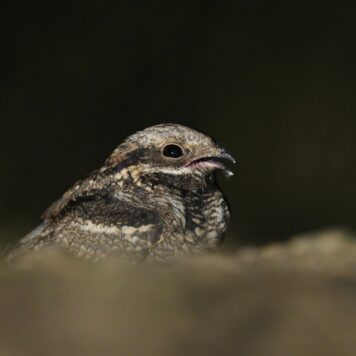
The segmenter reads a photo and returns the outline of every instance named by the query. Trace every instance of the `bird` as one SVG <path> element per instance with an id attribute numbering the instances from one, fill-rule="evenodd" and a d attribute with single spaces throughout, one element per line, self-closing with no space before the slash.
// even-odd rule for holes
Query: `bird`
<path id="1" fill-rule="evenodd" d="M 76 183 L 45 211 L 42 216 L 42 223 L 19 241 L 6 257 L 6 262 L 11 264 L 31 252 L 41 250 L 46 247 L 56 246 L 74 256 L 94 262 L 103 260 L 111 256 L 133 259 L 141 261 L 165 261 L 190 254 L 200 254 L 214 250 L 224 241 L 224 235 L 230 220 L 230 210 L 228 202 L 216 181 L 216 171 L 222 171 L 228 176 L 234 175 L 227 166 L 228 161 L 235 163 L 234 158 L 211 137 L 197 130 L 176 123 L 166 123 L 152 126 L 132 134 L 119 145 L 106 160 L 102 167 Z"/>

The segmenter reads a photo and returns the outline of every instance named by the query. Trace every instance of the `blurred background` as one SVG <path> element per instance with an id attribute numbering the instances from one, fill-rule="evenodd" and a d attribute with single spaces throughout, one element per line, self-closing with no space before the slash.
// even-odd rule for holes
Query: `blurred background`
<path id="1" fill-rule="evenodd" d="M 15 1 L 3 0 L 1 7 L 2 42 L 0 96 L 1 135 L 0 147 L 0 231 L 3 242 L 18 239 L 39 223 L 41 212 L 77 180 L 100 166 L 108 155 L 127 135 L 153 124 L 164 122 L 176 122 L 197 128 L 217 138 L 238 160 L 238 169 L 235 176 L 227 181 L 221 178 L 221 183 L 231 203 L 233 218 L 228 240 L 231 246 L 238 244 L 262 244 L 285 239 L 306 231 L 331 227 L 356 228 L 356 169 L 355 165 L 356 145 L 355 65 L 356 57 L 356 4 L 351 2 L 269 1 L 236 1 L 226 4 L 215 1 L 108 1 L 84 2 L 75 0 L 58 2 L 33 1 L 20 5 Z"/>

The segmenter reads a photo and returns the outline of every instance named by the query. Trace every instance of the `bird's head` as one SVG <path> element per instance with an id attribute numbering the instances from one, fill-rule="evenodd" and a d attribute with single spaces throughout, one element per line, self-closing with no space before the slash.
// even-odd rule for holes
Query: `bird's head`
<path id="1" fill-rule="evenodd" d="M 233 157 L 229 154 L 210 137 L 200 132 L 178 124 L 160 124 L 145 129 L 130 136 L 113 152 L 106 162 L 106 166 L 114 166 L 124 164 L 125 166 L 136 165 L 140 165 L 143 172 L 147 173 L 152 172 L 163 173 L 177 176 L 191 174 L 196 174 L 205 175 L 216 170 L 222 170 L 229 176 L 233 173 L 225 167 L 224 161 L 228 160 L 235 163 Z"/>

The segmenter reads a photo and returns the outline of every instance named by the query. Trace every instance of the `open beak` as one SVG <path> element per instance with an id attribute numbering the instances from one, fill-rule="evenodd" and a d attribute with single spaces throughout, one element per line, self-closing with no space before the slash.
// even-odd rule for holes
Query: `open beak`
<path id="1" fill-rule="evenodd" d="M 235 159 L 228 153 L 224 149 L 218 148 L 211 153 L 213 154 L 207 153 L 207 155 L 193 161 L 188 164 L 187 167 L 209 170 L 213 170 L 215 169 L 222 170 L 224 174 L 228 177 L 232 176 L 233 172 L 227 168 L 224 162 L 226 160 L 236 164 Z"/>
<path id="2" fill-rule="evenodd" d="M 217 157 L 220 157 L 224 159 L 226 159 L 230 161 L 234 164 L 236 164 L 236 160 L 228 153 L 223 149 L 222 150 L 219 156 Z"/>

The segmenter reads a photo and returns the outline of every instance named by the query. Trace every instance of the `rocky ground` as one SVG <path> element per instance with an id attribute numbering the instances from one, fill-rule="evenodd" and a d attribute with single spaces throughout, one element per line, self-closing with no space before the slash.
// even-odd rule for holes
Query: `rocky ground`
<path id="1" fill-rule="evenodd" d="M 265 355 L 281 356 L 356 355 L 356 239 L 347 231 L 327 231 L 294 238 L 287 243 L 258 248 L 242 248 L 236 253 L 220 254 L 184 260 L 168 264 L 146 265 L 123 265 L 114 261 L 93 265 L 77 261 L 53 251 L 31 257 L 15 268 L 1 267 L 0 272 L 0 355 L 217 355 Z"/>

